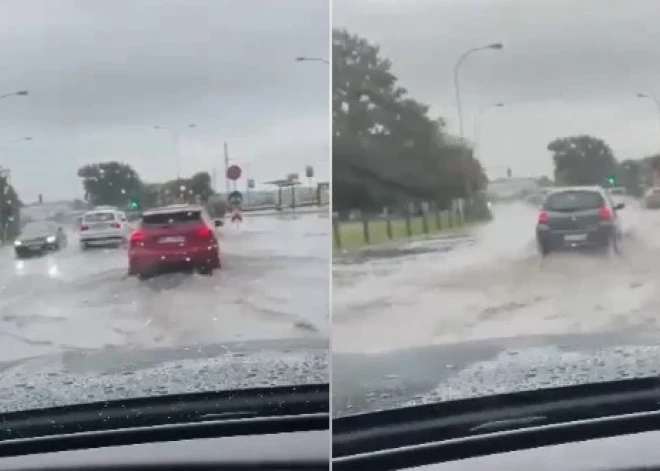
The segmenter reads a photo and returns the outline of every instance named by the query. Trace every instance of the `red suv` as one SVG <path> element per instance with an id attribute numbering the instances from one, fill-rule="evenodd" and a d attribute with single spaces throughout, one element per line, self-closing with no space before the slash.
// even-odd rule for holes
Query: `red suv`
<path id="1" fill-rule="evenodd" d="M 205 209 L 200 206 L 178 205 L 148 210 L 143 213 L 138 228 L 131 234 L 129 250 L 129 275 L 136 275 L 141 278 L 145 278 L 161 270 L 181 270 L 196 269 L 202 273 L 211 274 L 214 269 L 220 268 L 219 246 L 215 228 L 221 224 L 212 220 Z"/>

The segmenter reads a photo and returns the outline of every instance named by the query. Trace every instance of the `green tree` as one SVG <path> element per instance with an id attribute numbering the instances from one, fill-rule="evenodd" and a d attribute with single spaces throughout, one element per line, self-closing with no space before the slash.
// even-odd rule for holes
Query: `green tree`
<path id="1" fill-rule="evenodd" d="M 392 74 L 390 61 L 379 57 L 379 48 L 360 37 L 343 30 L 333 30 L 333 207 L 344 211 L 352 209 L 379 210 L 384 206 L 397 206 L 418 200 L 432 200 L 446 205 L 453 198 L 485 188 L 486 180 L 481 164 L 473 158 L 472 150 L 462 142 L 446 134 L 444 120 L 429 118 L 428 107 L 407 96 L 407 91 L 397 85 L 397 78 Z"/>
<path id="2" fill-rule="evenodd" d="M 207 203 L 211 195 L 215 194 L 212 187 L 212 178 L 209 173 L 204 171 L 205 172 L 199 172 L 195 174 L 190 178 L 189 182 L 189 186 L 192 190 L 196 198 L 199 198 L 202 203 Z"/>
<path id="3" fill-rule="evenodd" d="M 547 149 L 551 152 L 555 168 L 554 174 L 555 180 L 559 185 L 599 185 L 604 183 L 609 175 L 616 174 L 618 167 L 617 161 L 608 145 L 601 139 L 586 135 L 558 138 L 548 144 Z"/>
<path id="4" fill-rule="evenodd" d="M 14 239 L 20 232 L 20 210 L 22 204 L 16 191 L 9 181 L 5 172 L 0 167 L 0 243 L 5 241 Z"/>
<path id="5" fill-rule="evenodd" d="M 643 177 L 642 170 L 643 170 L 641 161 L 629 159 L 620 163 L 617 175 L 618 185 L 625 187 L 627 192 L 631 195 L 638 197 L 642 195 L 643 190 L 642 189 Z"/>
<path id="6" fill-rule="evenodd" d="M 94 206 L 101 205 L 125 206 L 132 197 L 137 197 L 142 194 L 143 185 L 139 176 L 135 170 L 129 165 L 114 161 L 88 165 L 81 167 L 78 171 L 78 175 L 82 180 L 86 201 Z"/>

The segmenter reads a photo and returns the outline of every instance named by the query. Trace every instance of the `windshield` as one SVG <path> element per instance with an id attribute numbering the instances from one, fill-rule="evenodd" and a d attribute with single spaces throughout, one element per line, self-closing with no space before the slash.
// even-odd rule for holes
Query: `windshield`
<path id="1" fill-rule="evenodd" d="M 363 0 L 333 0 L 332 60 L 333 246 L 332 323 L 333 415 L 343 415 L 404 406 L 413 402 L 446 401 L 527 389 L 535 389 L 649 374 L 641 365 L 644 348 L 632 346 L 660 343 L 656 281 L 660 275 L 660 199 L 645 190 L 660 186 L 660 157 L 657 150 L 660 88 L 654 87 L 660 64 L 644 58 L 659 52 L 658 4 L 651 2 L 605 2 L 594 0 L 575 2 L 549 0 L 386 2 Z M 638 78 L 632 88 L 620 80 L 616 64 L 623 64 Z M 629 358 L 629 367 L 601 352 L 619 349 Z"/>
<path id="2" fill-rule="evenodd" d="M 44 236 L 51 235 L 55 234 L 57 230 L 57 226 L 49 222 L 45 221 L 40 221 L 36 222 L 32 222 L 25 225 L 21 231 L 21 235 L 25 237 L 34 236 Z"/>
<path id="3" fill-rule="evenodd" d="M 570 211 L 591 210 L 598 209 L 604 205 L 604 200 L 600 193 L 592 191 L 567 191 L 565 192 L 559 192 L 549 195 L 543 205 L 543 209 L 550 211 Z"/>
<path id="4" fill-rule="evenodd" d="M 331 221 L 329 215 L 329 0 L 249 1 L 180 0 L 134 2 L 50 0 L 33 2 L 7 0 L 0 2 L 0 240 L 0 333 L 1 391 L 15 390 L 0 408 L 0 419 L 6 410 L 200 391 L 328 382 Z M 235 209 L 242 219 L 229 220 Z"/>

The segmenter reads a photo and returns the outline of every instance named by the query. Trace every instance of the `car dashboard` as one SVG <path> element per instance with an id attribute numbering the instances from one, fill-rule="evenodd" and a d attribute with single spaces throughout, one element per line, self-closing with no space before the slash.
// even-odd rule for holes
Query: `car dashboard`
<path id="1" fill-rule="evenodd" d="M 548 471 L 552 470 L 573 471 L 607 471 L 660 470 L 660 448 L 656 445 L 660 440 L 660 431 L 642 433 L 542 447 L 477 457 L 455 461 L 417 467 L 406 469 L 418 471 L 489 471 L 497 470 L 518 471 Z"/>
<path id="2" fill-rule="evenodd" d="M 166 469 L 170 470 L 229 469 L 244 470 L 259 469 L 282 470 L 314 470 L 329 469 L 330 455 L 329 451 L 330 435 L 329 430 L 312 431 L 184 440 L 50 452 L 0 458 L 0 471 L 16 471 L 39 470 L 49 471 L 72 470 L 148 470 Z"/>

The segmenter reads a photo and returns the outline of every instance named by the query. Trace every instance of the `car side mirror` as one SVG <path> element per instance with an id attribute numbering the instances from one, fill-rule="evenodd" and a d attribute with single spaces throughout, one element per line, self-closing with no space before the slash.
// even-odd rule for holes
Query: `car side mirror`
<path id="1" fill-rule="evenodd" d="M 625 208 L 625 204 L 623 203 L 619 203 L 615 205 L 614 209 L 616 210 L 620 210 Z"/>
<path id="2" fill-rule="evenodd" d="M 215 222 L 215 226 L 218 227 L 222 227 L 223 225 L 223 221 L 219 219 L 216 219 Z"/>

